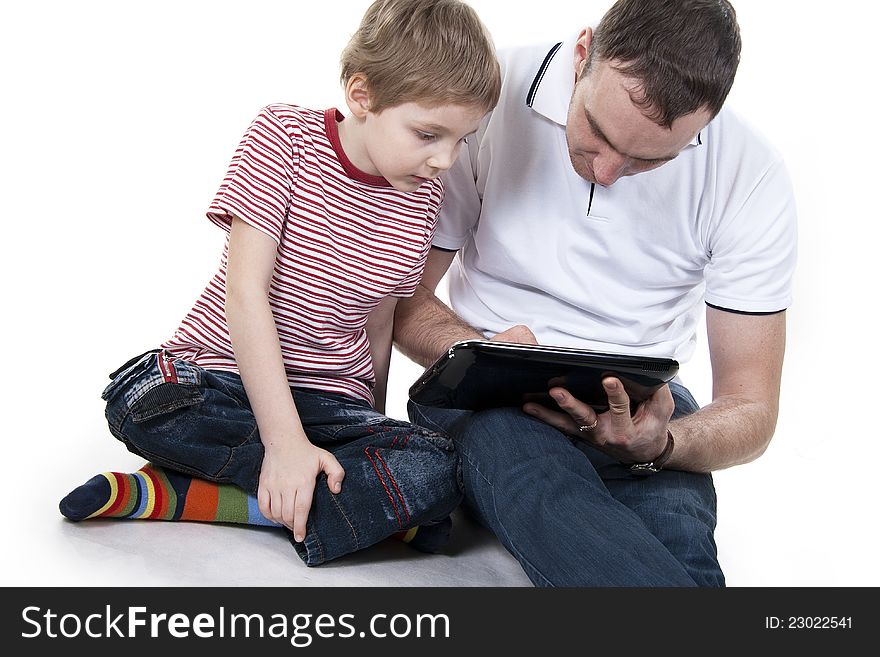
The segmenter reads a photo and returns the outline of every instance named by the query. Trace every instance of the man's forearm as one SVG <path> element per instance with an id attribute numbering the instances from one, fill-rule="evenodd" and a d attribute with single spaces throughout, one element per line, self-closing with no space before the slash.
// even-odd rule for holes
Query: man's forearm
<path id="1" fill-rule="evenodd" d="M 394 322 L 394 344 L 401 352 L 412 360 L 427 367 L 448 350 L 455 341 L 470 339 L 484 339 L 481 334 L 462 320 L 447 306 L 443 303 L 425 286 L 419 284 L 412 298 L 400 300 L 397 305 Z"/>
<path id="2" fill-rule="evenodd" d="M 742 397 L 730 396 L 718 399 L 697 412 L 670 423 L 669 427 L 675 439 L 675 447 L 671 458 L 665 467 L 694 472 L 710 472 L 749 462 L 759 457 L 766 449 L 775 430 L 777 415 L 777 406 Z"/>

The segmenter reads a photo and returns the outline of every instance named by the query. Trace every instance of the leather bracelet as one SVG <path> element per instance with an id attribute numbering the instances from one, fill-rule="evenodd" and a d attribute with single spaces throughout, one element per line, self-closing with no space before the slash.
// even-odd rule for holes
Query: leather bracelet
<path id="1" fill-rule="evenodd" d="M 629 469 L 632 474 L 641 475 L 649 475 L 654 474 L 660 471 L 669 459 L 674 449 L 674 439 L 671 431 L 667 428 L 667 442 L 663 450 L 659 456 L 653 460 L 645 463 L 635 463 L 629 465 Z"/>

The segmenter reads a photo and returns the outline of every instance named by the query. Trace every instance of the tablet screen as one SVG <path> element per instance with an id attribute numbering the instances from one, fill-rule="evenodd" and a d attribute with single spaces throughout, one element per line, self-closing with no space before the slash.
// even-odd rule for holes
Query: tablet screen
<path id="1" fill-rule="evenodd" d="M 519 406 L 531 400 L 551 407 L 557 406 L 549 395 L 549 389 L 557 386 L 565 388 L 576 398 L 589 404 L 600 413 L 608 409 L 607 397 L 601 383 L 606 376 L 615 376 L 622 381 L 634 407 L 675 376 L 678 370 L 678 363 L 672 359 L 583 350 L 571 348 L 472 340 L 457 343 L 425 372 L 410 388 L 409 395 L 414 402 L 429 406 L 475 410 L 507 406 Z"/>

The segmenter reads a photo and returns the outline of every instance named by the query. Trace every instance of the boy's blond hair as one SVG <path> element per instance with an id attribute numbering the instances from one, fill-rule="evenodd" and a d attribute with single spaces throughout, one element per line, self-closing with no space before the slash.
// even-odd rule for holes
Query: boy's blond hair
<path id="1" fill-rule="evenodd" d="M 491 109 L 497 104 L 501 85 L 500 70 L 490 36 L 473 9 L 459 0 L 376 0 L 367 10 L 356 33 L 352 37 L 341 57 L 341 80 L 344 87 L 355 74 L 363 74 L 370 97 L 370 111 L 378 113 L 385 109 L 408 102 L 417 102 L 427 106 L 455 104 Z"/>

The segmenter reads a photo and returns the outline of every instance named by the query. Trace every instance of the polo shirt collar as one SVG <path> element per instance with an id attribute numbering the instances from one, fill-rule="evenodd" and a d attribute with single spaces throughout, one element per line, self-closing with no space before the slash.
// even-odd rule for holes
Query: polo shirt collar
<path id="1" fill-rule="evenodd" d="M 561 126 L 566 126 L 569 105 L 574 88 L 575 73 L 573 65 L 573 53 L 577 38 L 576 35 L 563 42 L 558 43 L 548 50 L 538 69 L 527 94 L 526 104 L 539 114 Z"/>
<path id="2" fill-rule="evenodd" d="M 548 50 L 529 88 L 526 99 L 526 104 L 539 114 L 561 126 L 566 126 L 569 107 L 575 80 L 573 61 L 573 54 L 577 39 L 577 34 L 566 40 L 558 43 Z M 705 140 L 705 129 L 695 136 L 689 146 L 701 146 Z"/>

